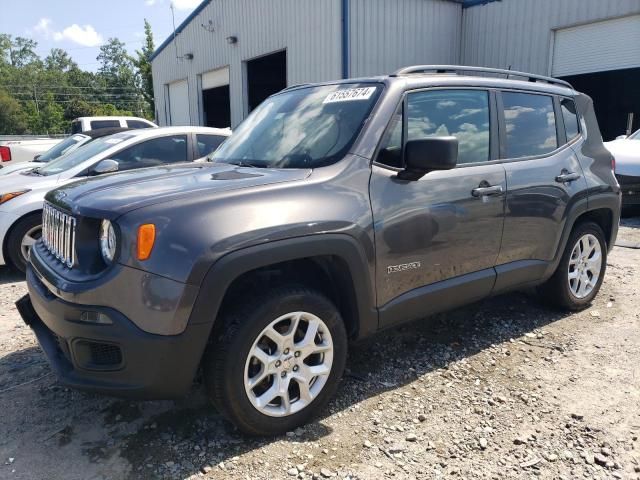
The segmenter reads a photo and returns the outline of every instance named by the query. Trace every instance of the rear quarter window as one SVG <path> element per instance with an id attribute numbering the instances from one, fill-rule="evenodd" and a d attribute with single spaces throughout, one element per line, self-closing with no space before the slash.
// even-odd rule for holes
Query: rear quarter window
<path id="1" fill-rule="evenodd" d="M 126 122 L 129 128 L 136 129 L 140 129 L 149 128 L 152 126 L 151 125 L 145 122 L 138 120 L 127 120 Z"/>
<path id="2" fill-rule="evenodd" d="M 95 120 L 90 122 L 91 129 L 93 130 L 103 128 L 105 128 L 120 127 L 120 123 L 119 120 Z"/>
<path id="3" fill-rule="evenodd" d="M 562 99 L 560 103 L 561 105 L 561 109 L 565 127 L 566 137 L 568 142 L 572 140 L 578 136 L 580 132 L 578 118 L 575 103 L 573 100 L 567 99 Z"/>
<path id="4" fill-rule="evenodd" d="M 553 151 L 558 147 L 555 116 L 552 97 L 547 95 L 510 92 L 502 92 L 502 98 L 504 109 L 504 117 L 506 133 L 505 149 L 507 158 L 514 158 L 543 155 Z"/>

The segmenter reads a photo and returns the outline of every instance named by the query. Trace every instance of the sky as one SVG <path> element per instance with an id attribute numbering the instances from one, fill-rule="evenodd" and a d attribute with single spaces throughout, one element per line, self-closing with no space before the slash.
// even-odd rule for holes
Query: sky
<path id="1" fill-rule="evenodd" d="M 119 38 L 131 53 L 141 48 L 144 37 L 144 18 L 151 23 L 156 49 L 172 32 L 172 20 L 170 3 L 174 3 L 176 28 L 202 0 L 0 0 L 0 33 L 28 37 L 38 42 L 37 52 L 43 59 L 52 48 L 63 48 L 82 69 L 94 71 L 98 68 L 97 56 L 99 52 L 99 46 L 111 37 Z"/>

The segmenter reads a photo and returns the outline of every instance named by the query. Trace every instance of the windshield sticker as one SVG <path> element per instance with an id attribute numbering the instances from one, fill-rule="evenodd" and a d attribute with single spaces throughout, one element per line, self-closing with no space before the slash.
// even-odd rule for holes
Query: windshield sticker
<path id="1" fill-rule="evenodd" d="M 355 101 L 362 100 L 368 100 L 373 94 L 376 90 L 376 87 L 365 87 L 363 88 L 358 88 L 344 89 L 338 90 L 330 94 L 324 99 L 323 104 L 327 104 L 331 103 Z"/>
<path id="2" fill-rule="evenodd" d="M 117 144 L 123 141 L 123 139 L 121 138 L 111 138 L 105 140 L 105 143 L 112 144 Z"/>

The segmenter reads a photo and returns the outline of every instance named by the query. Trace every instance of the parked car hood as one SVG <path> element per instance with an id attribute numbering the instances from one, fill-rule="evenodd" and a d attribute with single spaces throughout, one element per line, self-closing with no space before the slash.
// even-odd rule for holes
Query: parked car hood
<path id="1" fill-rule="evenodd" d="M 65 185 L 47 194 L 46 199 L 62 208 L 69 210 L 76 214 L 102 218 L 113 219 L 127 212 L 149 205 L 171 201 L 187 196 L 207 196 L 226 191 L 304 179 L 311 173 L 311 169 L 272 169 L 241 167 L 228 164 L 199 164 L 192 163 L 162 167 L 147 168 L 86 179 Z"/>
<path id="2" fill-rule="evenodd" d="M 18 172 L 9 173 L 5 175 L 0 175 L 0 193 L 6 193 L 24 190 L 49 189 L 54 188 L 59 181 L 59 176 L 39 176 L 34 174 L 30 174 L 29 171 L 16 171 Z"/>
<path id="3" fill-rule="evenodd" d="M 605 147 L 611 152 L 615 159 L 616 163 L 615 173 L 620 175 L 635 176 L 640 176 L 640 140 L 622 139 L 604 143 Z"/>
<path id="4" fill-rule="evenodd" d="M 20 171 L 24 171 L 43 166 L 45 164 L 41 162 L 22 162 L 17 164 L 4 166 L 3 168 L 0 168 L 0 176 L 6 175 Z"/>

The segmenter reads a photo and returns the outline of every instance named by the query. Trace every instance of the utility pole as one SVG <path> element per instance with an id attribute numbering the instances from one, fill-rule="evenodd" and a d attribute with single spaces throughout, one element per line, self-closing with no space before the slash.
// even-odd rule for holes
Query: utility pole
<path id="1" fill-rule="evenodd" d="M 35 84 L 33 86 L 34 98 L 36 109 L 39 117 L 40 114 L 38 101 L 37 94 L 37 88 Z"/>

